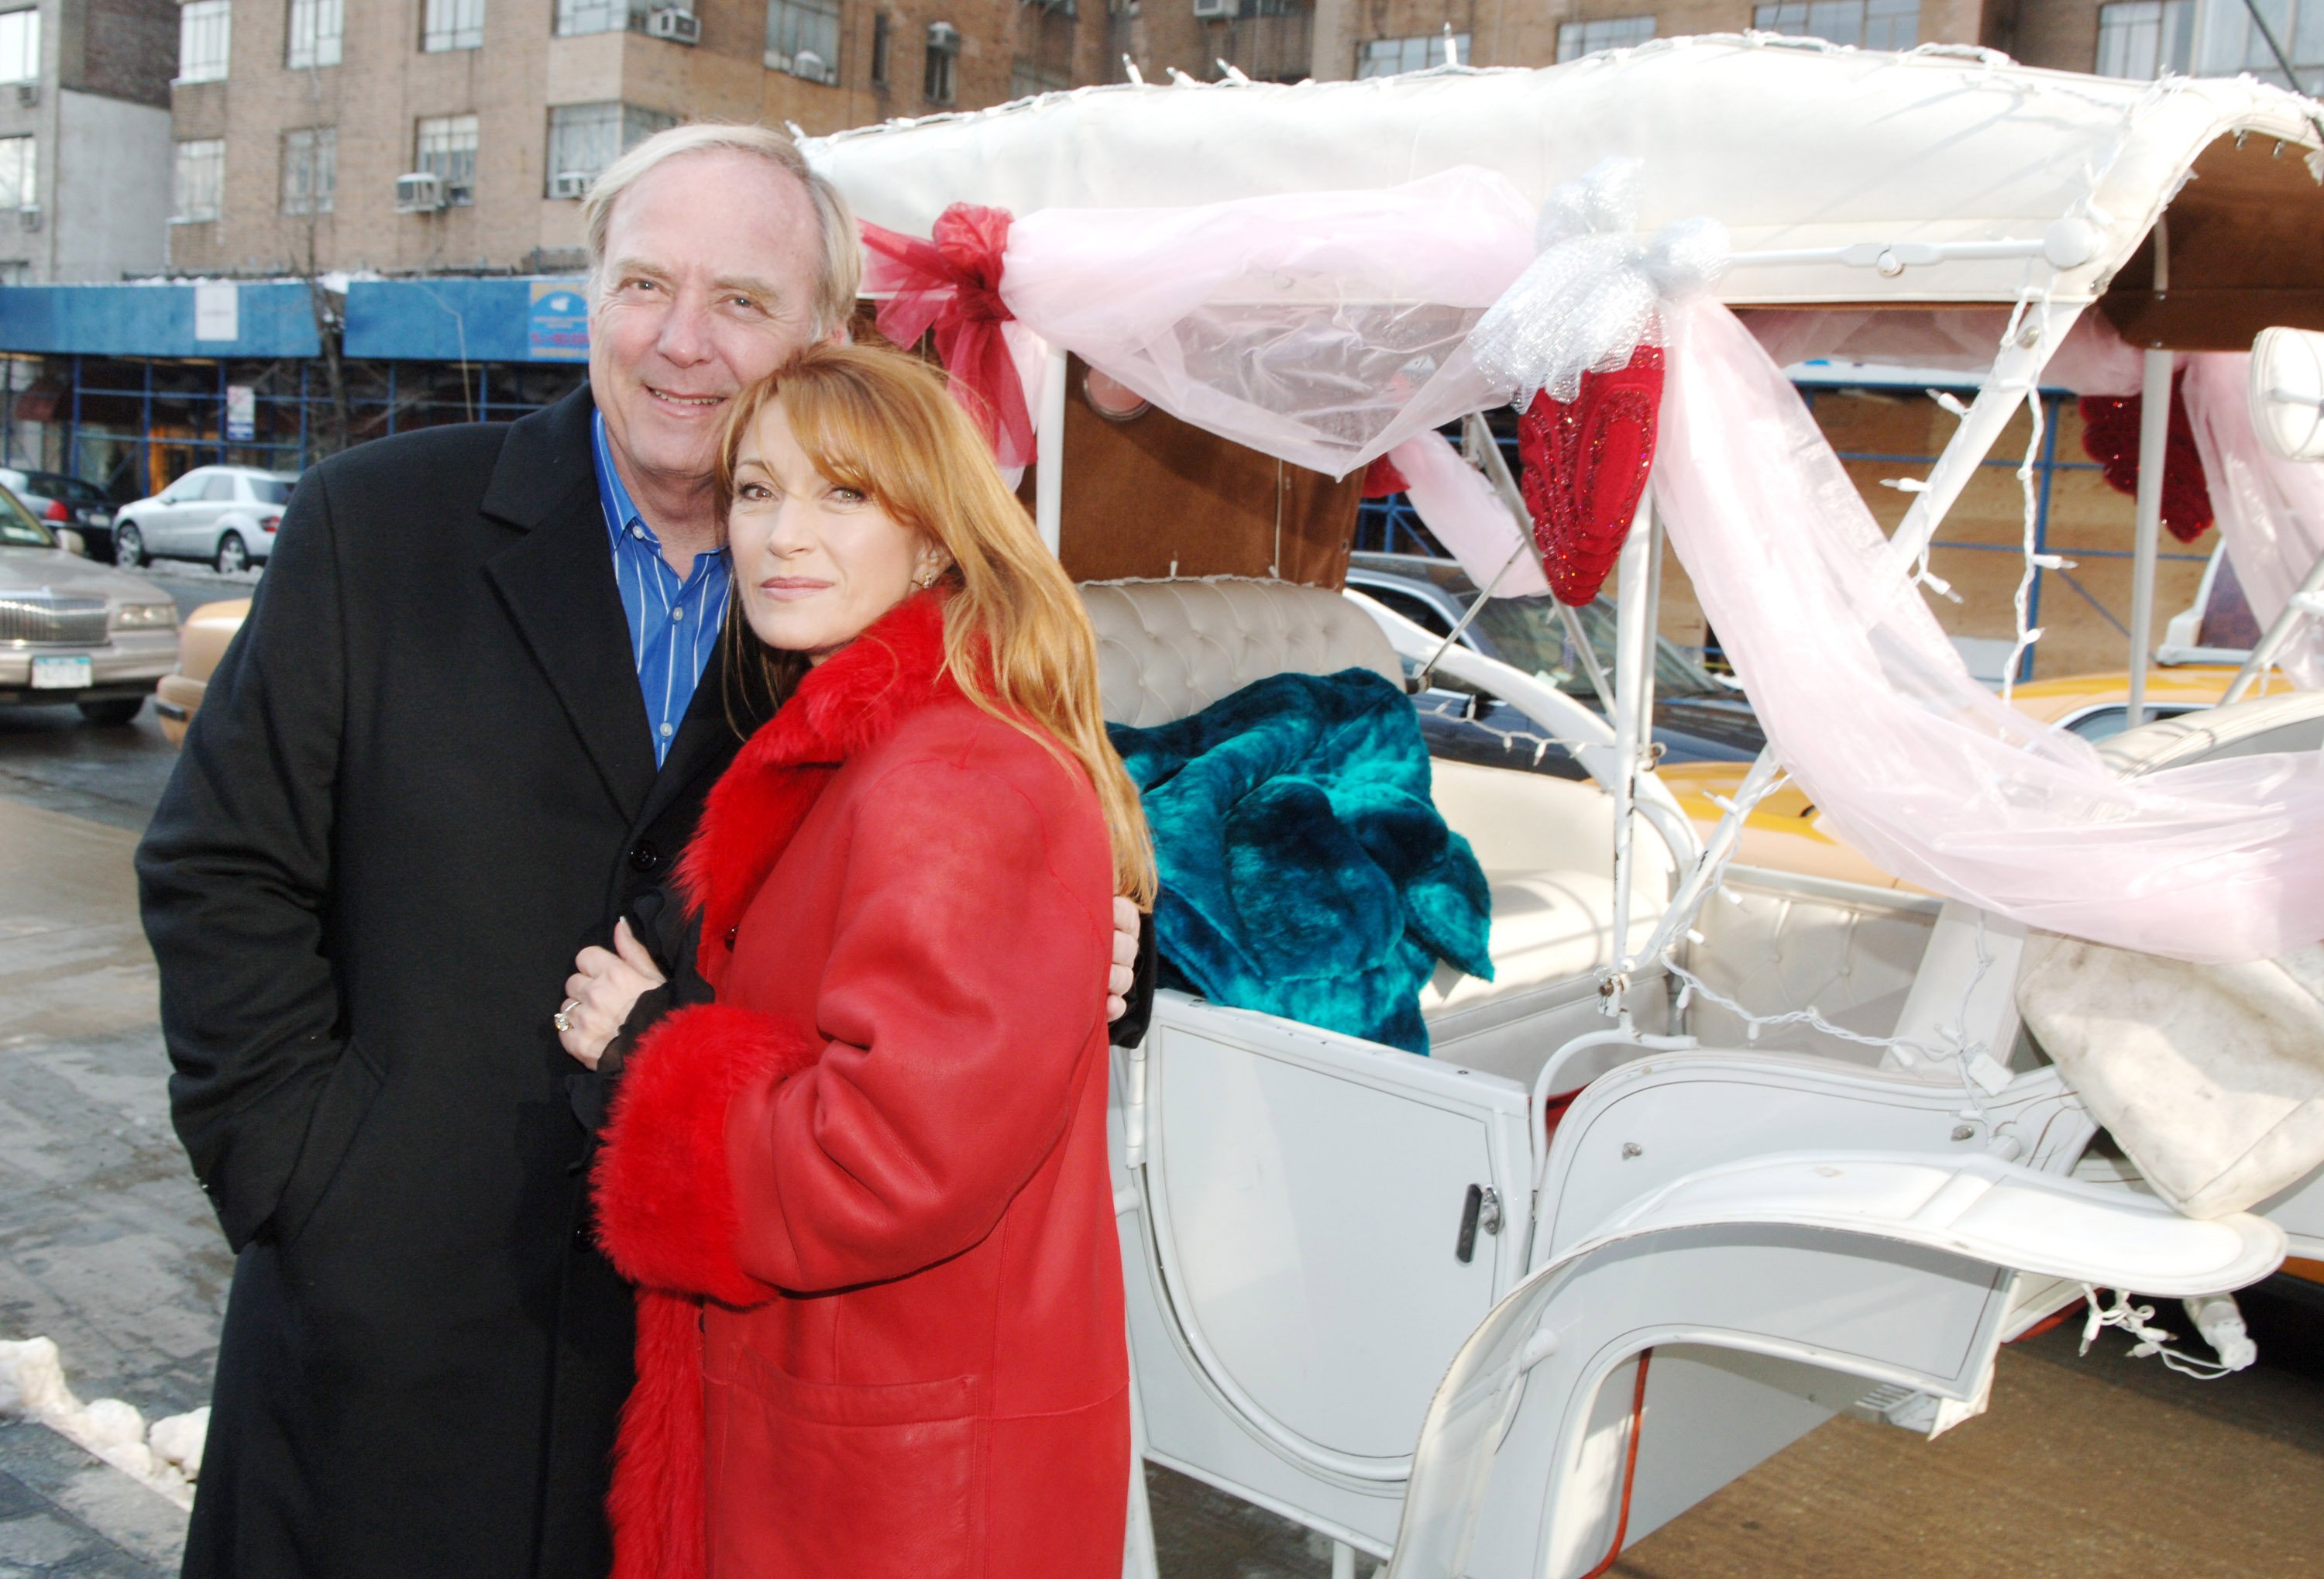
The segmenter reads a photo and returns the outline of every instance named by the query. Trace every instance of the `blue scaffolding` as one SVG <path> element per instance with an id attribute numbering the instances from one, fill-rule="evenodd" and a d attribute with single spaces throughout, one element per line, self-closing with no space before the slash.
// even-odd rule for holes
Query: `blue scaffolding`
<path id="1" fill-rule="evenodd" d="M 341 294 L 302 280 L 0 288 L 0 347 L 10 374 L 0 387 L 0 459 L 85 477 L 122 503 L 151 494 L 194 465 L 231 462 L 295 473 L 339 445 L 444 422 L 508 420 L 560 398 L 586 376 L 586 308 L 579 280 L 521 278 L 352 281 Z M 338 328 L 338 379 L 335 390 L 322 337 L 327 320 Z"/>

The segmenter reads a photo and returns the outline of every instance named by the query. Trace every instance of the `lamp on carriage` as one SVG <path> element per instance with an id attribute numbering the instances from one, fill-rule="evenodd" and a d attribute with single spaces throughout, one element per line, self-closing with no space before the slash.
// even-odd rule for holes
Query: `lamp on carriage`
<path id="1" fill-rule="evenodd" d="M 2252 345 L 2247 396 L 2252 423 L 2270 453 L 2288 461 L 2324 460 L 2324 334 L 2283 328 L 2263 329 Z"/>

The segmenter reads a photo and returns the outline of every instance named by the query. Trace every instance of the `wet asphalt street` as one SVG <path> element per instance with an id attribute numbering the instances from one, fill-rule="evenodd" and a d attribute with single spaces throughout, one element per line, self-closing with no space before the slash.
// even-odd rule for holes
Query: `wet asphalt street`
<path id="1" fill-rule="evenodd" d="M 2111 1334 L 2082 1359 L 2071 1325 L 2004 1353 L 1991 1410 L 1932 1444 L 1888 1427 L 1836 1419 L 1633 1547 L 1609 1572 L 1635 1579 L 1816 1579 L 1825 1575 L 2080 1575 L 2110 1571 L 2227 1577 L 2324 1574 L 2324 1302 L 2254 1302 L 2263 1366 L 2207 1385 L 2130 1359 Z M 0 708 L 0 1338 L 53 1337 L 80 1398 L 123 1397 L 153 1419 L 204 1402 L 230 1262 L 168 1125 L 152 964 L 136 925 L 128 855 L 176 758 L 148 711 L 124 728 L 88 726 L 74 709 Z M 183 1521 L 174 1507 L 36 1425 L 0 1419 L 0 1574 L 155 1578 L 173 1571 Z M 1286 1522 L 1165 1471 L 1149 1475 L 1164 1574 L 1170 1579 L 1320 1579 L 1331 1571 L 1327 1544 Z M 201 569 L 148 571 L 187 608 L 250 589 Z"/>

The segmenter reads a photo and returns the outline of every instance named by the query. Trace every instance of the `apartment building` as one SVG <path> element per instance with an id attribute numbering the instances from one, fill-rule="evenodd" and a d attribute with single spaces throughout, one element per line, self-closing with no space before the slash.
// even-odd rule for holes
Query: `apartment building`
<path id="1" fill-rule="evenodd" d="M 176 272 L 254 274 L 341 270 L 420 272 L 561 272 L 578 265 L 581 199 L 590 179 L 636 140 L 679 120 L 761 121 L 821 133 L 894 116 L 973 107 L 1106 76 L 1107 27 L 1082 25 L 1074 0 L 185 0 L 173 99 L 174 179 L 168 226 L 170 263 Z"/>
<path id="2" fill-rule="evenodd" d="M 0 285 L 110 280 L 158 271 L 163 263 L 161 232 L 152 220 L 166 203 L 171 155 L 169 101 L 177 21 L 175 0 L 0 0 Z M 73 200 L 60 204 L 59 191 L 70 190 Z"/>
<path id="3" fill-rule="evenodd" d="M 1456 60 L 1479 66 L 1543 66 L 1665 37 L 1757 30 L 1881 50 L 1942 43 L 1994 47 L 2031 66 L 2148 79 L 2167 71 L 2202 75 L 2250 73 L 2282 84 L 2287 79 L 2242 0 L 1550 0 L 1546 5 L 1508 0 L 1117 0 L 1121 45 L 1148 77 L 1176 69 L 1204 79 L 1221 76 L 1222 64 L 1259 80 L 1334 79 L 1397 73 Z M 2266 0 L 2264 7 L 2308 91 L 2324 91 L 2324 0 Z"/>

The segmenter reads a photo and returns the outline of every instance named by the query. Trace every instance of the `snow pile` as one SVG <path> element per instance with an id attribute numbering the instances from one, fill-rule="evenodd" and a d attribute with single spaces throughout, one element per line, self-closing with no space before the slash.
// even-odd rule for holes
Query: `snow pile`
<path id="1" fill-rule="evenodd" d="M 42 1336 L 19 1342 L 0 1341 L 0 1415 L 18 1415 L 39 1421 L 187 1510 L 191 1508 L 193 1482 L 198 1476 L 209 1414 L 208 1408 L 156 1421 L 149 1428 L 140 1410 L 119 1399 L 104 1399 L 84 1406 L 69 1389 L 55 1343 Z"/>

